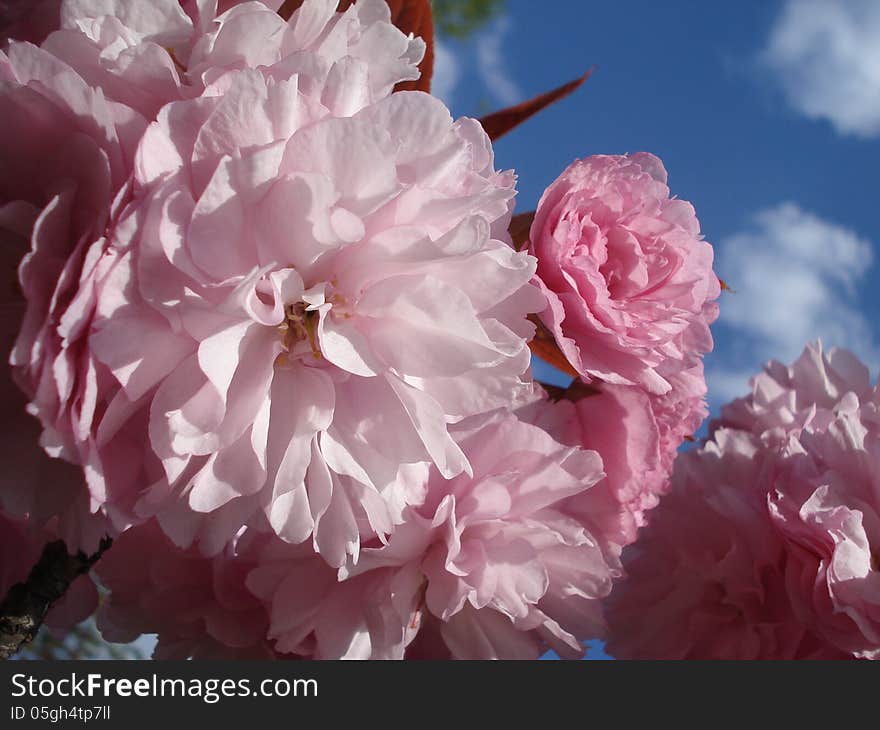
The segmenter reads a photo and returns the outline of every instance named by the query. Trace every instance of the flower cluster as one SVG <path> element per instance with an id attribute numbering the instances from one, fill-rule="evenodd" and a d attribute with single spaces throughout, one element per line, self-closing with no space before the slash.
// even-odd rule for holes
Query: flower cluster
<path id="1" fill-rule="evenodd" d="M 65 0 L 0 19 L 12 40 L 0 54 L 0 110 L 9 130 L 0 141 L 0 244 L 11 287 L 2 333 L 12 366 L 2 390 L 21 417 L 21 428 L 2 444 L 12 468 L 0 480 L 0 503 L 22 534 L 61 536 L 71 549 L 92 553 L 105 534 L 116 542 L 95 570 L 109 594 L 98 616 L 102 632 L 116 642 L 155 632 L 158 657 L 435 658 L 533 658 L 550 649 L 572 658 L 605 629 L 600 604 L 621 572 L 620 555 L 666 489 L 676 450 L 705 416 L 702 356 L 710 347 L 719 285 L 691 205 L 671 198 L 661 162 L 649 154 L 591 158 L 576 163 L 546 192 L 536 213 L 527 250 L 518 250 L 509 234 L 516 176 L 495 169 L 491 142 L 478 120 L 453 118 L 437 98 L 398 86 L 417 79 L 427 43 L 395 27 L 386 1 L 306 0 L 286 19 L 272 2 Z M 530 346 L 538 325 L 579 373 L 584 394 L 554 402 L 531 377 Z M 24 580 L 23 557 L 5 583 Z"/>
<path id="2" fill-rule="evenodd" d="M 529 249 L 538 259 L 536 282 L 545 295 L 547 303 L 539 318 L 579 380 L 559 402 L 528 405 L 526 417 L 540 423 L 563 442 L 597 450 L 603 459 L 607 476 L 595 491 L 593 510 L 603 515 L 604 534 L 617 551 L 635 541 L 638 529 L 647 522 L 647 513 L 667 490 L 678 448 L 697 431 L 707 413 L 702 355 L 713 348 L 709 325 L 717 318 L 720 283 L 712 270 L 713 250 L 703 238 L 692 205 L 670 196 L 666 171 L 658 157 L 645 153 L 622 156 L 597 156 L 574 162 L 544 193 L 530 228 Z"/>
<path id="3" fill-rule="evenodd" d="M 868 369 L 846 350 L 825 351 L 817 344 L 809 346 L 790 367 L 774 361 L 752 380 L 752 394 L 725 406 L 707 444 L 678 458 L 671 494 L 663 500 L 637 545 L 623 557 L 629 578 L 620 584 L 610 599 L 611 650 L 621 657 L 686 658 L 875 658 L 880 652 L 880 620 L 875 588 L 880 577 L 875 558 L 880 540 L 880 504 L 877 499 L 880 464 L 880 389 L 871 386 Z"/>

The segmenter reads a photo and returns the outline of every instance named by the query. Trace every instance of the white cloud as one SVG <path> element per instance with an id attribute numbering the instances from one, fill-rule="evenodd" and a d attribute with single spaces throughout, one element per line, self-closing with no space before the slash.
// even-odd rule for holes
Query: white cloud
<path id="1" fill-rule="evenodd" d="M 488 30 L 478 36 L 476 40 L 477 58 L 477 66 L 479 74 L 485 84 L 496 99 L 505 106 L 510 106 L 524 100 L 524 96 L 518 85 L 510 74 L 503 51 L 504 40 L 511 27 L 509 19 L 505 16 L 501 16 Z"/>
<path id="2" fill-rule="evenodd" d="M 761 55 L 762 65 L 773 72 L 794 108 L 809 118 L 829 120 L 840 133 L 867 137 L 880 136 L 880 0 L 787 0 L 772 30 L 767 46 Z"/>
<path id="3" fill-rule="evenodd" d="M 461 77 L 461 68 L 458 60 L 450 49 L 442 42 L 435 39 L 434 48 L 434 65 L 431 86 L 431 93 L 440 98 L 448 107 L 452 107 L 456 89 Z"/>
<path id="4" fill-rule="evenodd" d="M 713 368 L 706 373 L 708 392 L 708 399 L 713 411 L 717 411 L 717 407 L 731 401 L 735 398 L 744 396 L 749 393 L 749 379 L 757 372 L 757 368 L 723 369 Z"/>
<path id="5" fill-rule="evenodd" d="M 821 338 L 825 346 L 846 346 L 872 365 L 878 361 L 878 348 L 870 322 L 860 307 L 857 287 L 874 260 L 871 244 L 846 227 L 824 220 L 792 203 L 784 203 L 756 214 L 752 227 L 722 241 L 716 270 L 736 292 L 723 296 L 720 323 L 732 329 L 735 336 L 728 340 L 726 365 L 709 370 L 709 385 L 713 403 L 747 391 L 747 379 L 767 360 L 776 359 L 788 362 L 796 357 L 807 342 Z"/>

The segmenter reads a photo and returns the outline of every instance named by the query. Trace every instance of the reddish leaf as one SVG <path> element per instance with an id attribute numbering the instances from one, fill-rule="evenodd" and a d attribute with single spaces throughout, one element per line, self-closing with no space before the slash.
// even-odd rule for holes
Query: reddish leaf
<path id="1" fill-rule="evenodd" d="M 592 75 L 593 69 L 591 69 L 581 77 L 532 99 L 486 116 L 480 120 L 490 139 L 496 140 L 529 118 L 553 103 L 567 96 L 580 87 Z"/>
<path id="2" fill-rule="evenodd" d="M 419 66 L 421 76 L 418 81 L 402 82 L 395 87 L 395 91 L 410 90 L 430 91 L 434 59 L 433 21 L 430 0 L 386 0 L 391 10 L 391 21 L 405 34 L 411 33 L 423 39 L 427 45 L 425 55 Z M 285 0 L 277 12 L 286 20 L 302 5 L 303 0 Z M 339 0 L 338 10 L 343 11 L 353 5 L 353 0 Z"/>
<path id="3" fill-rule="evenodd" d="M 514 247 L 518 252 L 525 249 L 528 243 L 531 226 L 536 212 L 532 212 L 519 214 L 513 217 L 509 226 L 509 232 L 513 241 Z"/>
<path id="4" fill-rule="evenodd" d="M 543 324 L 537 316 L 533 315 L 528 318 L 537 326 L 535 337 L 529 343 L 532 354 L 561 371 L 575 378 L 579 377 L 578 373 L 570 364 L 558 346 L 552 334 Z"/>
<path id="5" fill-rule="evenodd" d="M 386 0 L 391 8 L 392 21 L 403 33 L 412 33 L 425 41 L 426 45 L 425 55 L 419 66 L 421 77 L 416 81 L 402 82 L 396 86 L 395 90 L 418 90 L 430 93 L 434 62 L 434 32 L 433 19 L 430 0 Z"/>

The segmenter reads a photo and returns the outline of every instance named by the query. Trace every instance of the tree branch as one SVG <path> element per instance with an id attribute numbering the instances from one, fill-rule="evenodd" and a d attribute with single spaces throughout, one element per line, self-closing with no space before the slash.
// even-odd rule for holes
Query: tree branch
<path id="1" fill-rule="evenodd" d="M 547 393 L 551 400 L 556 401 L 567 400 L 576 402 L 586 397 L 599 394 L 601 392 L 599 388 L 593 385 L 587 384 L 579 380 L 575 380 L 566 388 L 561 387 L 539 381 L 536 381 Z"/>
<path id="2" fill-rule="evenodd" d="M 61 598 L 75 579 L 88 571 L 112 543 L 111 538 L 103 538 L 97 551 L 92 557 L 80 552 L 71 556 L 62 540 L 46 544 L 39 560 L 32 569 L 26 581 L 13 586 L 0 606 L 0 658 L 8 659 L 34 638 L 54 602 Z"/>

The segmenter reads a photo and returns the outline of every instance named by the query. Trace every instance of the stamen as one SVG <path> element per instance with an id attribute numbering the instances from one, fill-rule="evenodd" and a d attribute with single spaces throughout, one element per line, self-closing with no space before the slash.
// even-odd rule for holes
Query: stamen
<path id="1" fill-rule="evenodd" d="M 186 73 L 188 69 L 179 60 L 174 53 L 173 49 L 166 47 L 165 49 L 171 58 L 177 68 L 182 72 Z"/>
<path id="2" fill-rule="evenodd" d="M 299 342 L 304 341 L 309 343 L 312 355 L 316 359 L 320 359 L 322 356 L 317 343 L 317 327 L 319 315 L 318 311 L 308 311 L 306 303 L 299 302 L 285 306 L 285 321 L 277 327 L 287 348 L 290 352 Z"/>

